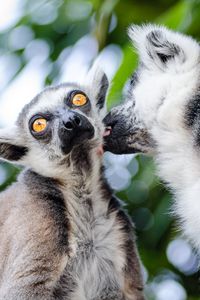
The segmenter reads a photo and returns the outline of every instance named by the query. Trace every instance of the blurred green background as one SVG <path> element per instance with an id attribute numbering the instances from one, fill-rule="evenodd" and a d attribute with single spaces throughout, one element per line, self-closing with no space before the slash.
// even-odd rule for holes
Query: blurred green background
<path id="1" fill-rule="evenodd" d="M 190 34 L 196 38 L 200 38 L 200 0 L 194 0 L 120 0 L 10 0 L 1 3 L 0 22 L 0 91 L 1 95 L 0 126 L 2 127 L 13 123 L 21 107 L 45 86 L 68 80 L 74 81 L 83 79 L 88 69 L 95 60 L 100 64 L 112 81 L 112 85 L 108 98 L 108 109 L 122 100 L 122 92 L 128 78 L 137 65 L 137 56 L 133 51 L 126 35 L 126 28 L 132 23 L 152 22 L 162 24 L 179 31 Z M 191 247 L 176 229 L 176 220 L 170 216 L 171 196 L 156 176 L 153 161 L 149 158 L 141 156 L 136 157 L 131 155 L 119 157 L 106 153 L 105 160 L 107 167 L 106 176 L 119 197 L 124 200 L 130 215 L 135 222 L 139 252 L 144 266 L 144 276 L 147 283 L 146 289 L 147 299 L 170 300 L 200 299 L 199 276 L 197 272 L 197 258 Z M 0 168 L 0 189 L 2 190 L 14 180 L 20 170 L 6 163 L 1 163 Z"/>

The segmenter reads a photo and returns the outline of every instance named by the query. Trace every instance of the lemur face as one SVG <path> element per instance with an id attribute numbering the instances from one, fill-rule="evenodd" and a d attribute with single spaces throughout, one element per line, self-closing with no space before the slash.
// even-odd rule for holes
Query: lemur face
<path id="1" fill-rule="evenodd" d="M 139 54 L 139 66 L 131 79 L 125 103 L 120 106 L 113 108 L 104 121 L 106 125 L 111 127 L 111 134 L 105 138 L 105 149 L 118 154 L 139 152 L 150 153 L 155 152 L 157 148 L 157 142 L 154 138 L 154 133 L 159 127 L 167 131 L 174 128 L 183 128 L 197 119 L 197 103 L 195 108 L 190 107 L 189 101 L 199 94 L 199 76 L 200 48 L 198 43 L 191 38 L 182 34 L 171 31 L 162 26 L 150 25 L 144 26 L 132 26 L 129 30 L 129 35 Z"/>
<path id="2" fill-rule="evenodd" d="M 5 159 L 20 163 L 26 165 L 43 174 L 49 176 L 58 169 L 63 169 L 60 166 L 70 162 L 73 153 L 94 150 L 99 148 L 102 144 L 104 128 L 102 121 L 104 114 L 104 103 L 108 86 L 107 76 L 97 69 L 96 73 L 92 72 L 92 78 L 89 83 L 82 86 L 75 84 L 64 84 L 46 89 L 38 95 L 28 104 L 23 109 L 19 116 L 15 127 L 8 130 L 2 130 L 0 133 L 0 156 Z M 91 74 L 87 77 L 91 79 Z"/>
<path id="3" fill-rule="evenodd" d="M 142 119 L 140 120 L 139 116 L 135 110 L 135 103 L 132 97 L 122 105 L 113 108 L 109 114 L 105 117 L 104 122 L 106 127 L 110 129 L 110 134 L 106 135 L 104 141 L 104 150 L 109 151 L 116 154 L 126 154 L 142 152 L 143 153 L 148 153 L 152 151 L 154 143 Z"/>
<path id="4" fill-rule="evenodd" d="M 50 160 L 66 158 L 64 157 L 77 147 L 94 140 L 98 143 L 101 142 L 101 121 L 96 110 L 96 105 L 87 89 L 73 85 L 64 84 L 60 86 L 46 89 L 27 106 L 23 110 L 18 119 L 18 124 L 21 129 L 24 130 L 24 134 L 31 144 L 31 149 L 36 148 L 46 152 L 48 155 Z"/>

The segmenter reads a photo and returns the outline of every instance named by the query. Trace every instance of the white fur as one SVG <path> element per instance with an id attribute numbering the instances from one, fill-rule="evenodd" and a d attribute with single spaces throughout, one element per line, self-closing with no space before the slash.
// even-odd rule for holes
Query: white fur
<path id="1" fill-rule="evenodd" d="M 194 138 L 192 128 L 187 127 L 184 119 L 188 104 L 194 98 L 198 91 L 200 70 L 200 48 L 198 43 L 191 38 L 181 34 L 173 32 L 161 26 L 148 25 L 143 27 L 133 26 L 129 31 L 129 35 L 139 52 L 140 60 L 142 64 L 139 74 L 139 81 L 133 89 L 132 93 L 135 104 L 134 112 L 143 123 L 152 136 L 156 144 L 156 159 L 158 166 L 160 176 L 172 189 L 175 196 L 175 213 L 180 219 L 183 231 L 199 251 L 200 249 L 200 153 L 199 148 L 194 146 Z M 168 49 L 164 47 L 157 48 L 150 44 L 147 36 L 151 31 L 159 30 L 161 33 L 161 39 L 178 46 L 181 52 L 165 64 L 159 58 L 156 52 L 164 54 L 168 54 Z"/>

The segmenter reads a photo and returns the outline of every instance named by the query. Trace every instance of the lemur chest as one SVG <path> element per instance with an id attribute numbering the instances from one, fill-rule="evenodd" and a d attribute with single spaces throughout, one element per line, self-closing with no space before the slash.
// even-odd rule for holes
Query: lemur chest
<path id="1" fill-rule="evenodd" d="M 125 258 L 123 251 L 122 243 L 123 239 L 121 230 L 116 218 L 116 213 L 108 213 L 106 203 L 95 203 L 88 198 L 82 202 L 80 207 L 72 213 L 71 219 L 72 233 L 70 243 L 72 250 L 72 255 L 66 268 L 66 275 L 68 278 L 68 284 L 71 279 L 71 286 L 76 286 L 70 296 L 70 300 L 85 299 L 107 299 L 105 295 L 109 294 L 110 299 L 121 299 L 122 297 L 120 290 L 123 280 L 122 272 Z"/>

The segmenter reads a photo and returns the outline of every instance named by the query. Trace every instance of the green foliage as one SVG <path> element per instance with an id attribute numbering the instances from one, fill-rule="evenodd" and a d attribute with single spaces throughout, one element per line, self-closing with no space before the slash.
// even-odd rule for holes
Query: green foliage
<path id="1" fill-rule="evenodd" d="M 121 101 L 123 88 L 129 77 L 137 65 L 137 56 L 133 50 L 126 34 L 127 27 L 132 23 L 152 22 L 165 25 L 169 27 L 192 35 L 198 39 L 200 35 L 199 19 L 200 15 L 200 0 L 139 0 L 66 0 L 21 0 L 24 12 L 14 25 L 0 33 L 0 53 L 15 54 L 19 60 L 20 66 L 10 79 L 4 89 L 21 73 L 28 62 L 24 54 L 27 45 L 14 50 L 10 42 L 10 35 L 14 29 L 20 26 L 27 26 L 31 31 L 34 39 L 39 39 L 46 42 L 50 50 L 48 59 L 49 69 L 44 80 L 44 84 L 50 84 L 55 80 L 59 79 L 61 65 L 64 61 L 58 64 L 58 60 L 62 51 L 72 46 L 83 36 L 89 33 L 96 37 L 100 51 L 110 44 L 118 45 L 122 49 L 123 56 L 121 64 L 113 79 L 108 98 L 108 109 Z M 174 225 L 175 221 L 169 214 L 172 201 L 171 196 L 155 175 L 154 165 L 151 159 L 142 156 L 133 159 L 128 168 L 132 175 L 131 185 L 126 189 L 116 194 L 125 201 L 127 209 L 131 217 L 135 223 L 138 240 L 139 251 L 143 262 L 148 273 L 148 282 L 151 283 L 159 279 L 162 274 L 167 274 L 183 285 L 187 293 L 187 300 L 199 299 L 198 274 L 196 273 L 189 275 L 183 273 L 169 262 L 166 254 L 166 250 L 171 240 L 178 235 Z M 7 175 L 0 188 L 1 191 L 14 180 L 18 170 L 5 163 L 2 167 Z M 147 289 L 148 299 L 156 299 L 150 284 Z M 113 21 L 116 25 L 111 29 Z"/>

